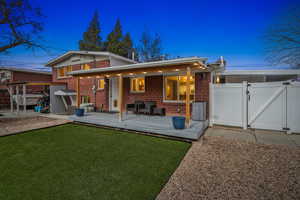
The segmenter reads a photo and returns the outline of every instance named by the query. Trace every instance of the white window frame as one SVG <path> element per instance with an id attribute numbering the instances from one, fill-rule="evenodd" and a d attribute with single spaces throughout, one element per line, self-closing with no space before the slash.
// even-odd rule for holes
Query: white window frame
<path id="1" fill-rule="evenodd" d="M 163 102 L 166 103 L 185 103 L 185 100 L 166 100 L 165 97 L 165 92 L 166 94 L 165 89 L 166 79 L 165 79 L 166 77 L 175 76 L 187 76 L 185 75 L 181 75 L 177 74 L 179 75 L 163 75 Z M 195 84 L 194 88 L 195 86 L 194 93 L 194 100 L 190 100 L 190 102 L 191 102 L 195 101 L 196 85 L 196 81 L 195 74 L 194 74 L 190 76 L 194 76 L 194 86 Z M 179 99 L 179 93 L 177 93 L 177 99 Z M 178 82 L 177 81 L 177 86 L 178 86 Z M 180 87 L 176 87 L 178 88 Z"/>
<path id="2" fill-rule="evenodd" d="M 86 63 L 82 64 L 81 64 L 80 68 L 81 66 L 81 70 L 90 70 L 91 68 L 90 64 Z M 89 69 L 83 69 L 85 65 L 88 65 L 89 67 Z"/>
<path id="3" fill-rule="evenodd" d="M 145 93 L 146 87 L 146 78 L 143 76 L 139 76 L 141 77 L 130 77 L 130 93 Z M 140 79 L 138 78 L 143 78 L 144 80 L 144 90 L 142 91 L 133 91 L 132 88 L 132 83 L 133 79 Z"/>
<path id="4" fill-rule="evenodd" d="M 69 72 L 66 71 L 68 67 L 71 67 L 71 73 L 73 71 L 73 67 L 71 66 L 65 66 L 57 68 L 57 79 L 71 78 L 70 77 L 72 76 L 66 74 Z M 59 70 L 62 69 L 63 69 L 65 74 L 64 76 L 60 76 Z"/>

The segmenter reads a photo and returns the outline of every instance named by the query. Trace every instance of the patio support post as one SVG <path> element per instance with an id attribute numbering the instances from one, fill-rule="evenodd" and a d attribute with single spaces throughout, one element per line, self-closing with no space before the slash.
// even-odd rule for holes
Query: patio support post
<path id="1" fill-rule="evenodd" d="M 187 72 L 186 77 L 187 75 L 186 88 L 186 103 L 185 101 L 186 105 L 186 127 L 189 127 L 190 125 L 190 84 L 191 72 L 191 68 L 189 67 L 187 67 Z"/>
<path id="2" fill-rule="evenodd" d="M 17 111 L 17 115 L 19 112 L 19 85 L 16 85 L 16 97 Z"/>
<path id="3" fill-rule="evenodd" d="M 26 111 L 26 84 L 23 84 L 23 107 L 25 113 Z"/>
<path id="4" fill-rule="evenodd" d="M 77 108 L 80 108 L 80 77 L 78 77 L 80 76 L 76 77 L 76 90 L 77 104 Z"/>
<path id="5" fill-rule="evenodd" d="M 119 101 L 118 99 L 119 105 L 118 104 L 119 109 L 119 121 L 122 121 L 123 119 L 123 77 L 121 73 L 119 76 L 119 82 L 118 80 L 119 86 Z"/>
<path id="6" fill-rule="evenodd" d="M 11 112 L 15 111 L 14 110 L 13 101 L 13 86 L 9 86 L 10 101 Z"/>

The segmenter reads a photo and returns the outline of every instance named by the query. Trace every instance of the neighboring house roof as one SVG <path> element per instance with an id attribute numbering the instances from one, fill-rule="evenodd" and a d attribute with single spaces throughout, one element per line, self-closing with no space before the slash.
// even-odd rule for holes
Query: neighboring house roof
<path id="1" fill-rule="evenodd" d="M 279 69 L 275 69 L 273 70 L 226 70 L 221 72 L 220 74 L 223 75 L 300 75 L 300 70 L 294 69 L 285 69 L 277 70 Z"/>
<path id="2" fill-rule="evenodd" d="M 47 63 L 46 62 L 45 66 L 51 67 L 51 66 L 60 62 L 73 55 L 82 55 L 103 56 L 112 57 L 119 60 L 125 61 L 131 63 L 137 63 L 136 61 L 120 56 L 113 53 L 107 52 L 88 51 L 87 51 L 69 51 L 64 54 L 56 58 L 51 60 Z"/>
<path id="3" fill-rule="evenodd" d="M 18 72 L 33 73 L 39 74 L 50 75 L 52 74 L 52 72 L 42 71 L 29 69 L 23 68 L 8 67 L 4 67 L 0 66 L 0 70 L 14 71 Z"/>
<path id="4" fill-rule="evenodd" d="M 119 71 L 131 69 L 148 68 L 155 67 L 159 67 L 161 66 L 166 67 L 170 65 L 177 65 L 193 63 L 198 63 L 202 65 L 205 65 L 203 64 L 207 59 L 208 58 L 193 57 L 189 57 L 187 58 L 183 58 L 168 60 L 156 61 L 152 62 L 138 63 L 134 64 L 117 66 L 111 67 L 100 68 L 96 68 L 88 70 L 79 70 L 68 73 L 71 75 L 86 74 L 101 72 Z"/>

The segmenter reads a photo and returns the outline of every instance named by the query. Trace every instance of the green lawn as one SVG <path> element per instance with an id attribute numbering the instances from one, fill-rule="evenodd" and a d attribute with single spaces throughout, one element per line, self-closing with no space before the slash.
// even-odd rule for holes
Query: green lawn
<path id="1" fill-rule="evenodd" d="M 182 142 L 118 131 L 97 128 L 80 125 L 70 124 L 55 127 L 27 132 L 22 134 L 4 137 L 0 137 L 0 199 L 7 200 L 15 199 L 18 200 L 46 200 L 51 199 L 56 200 L 61 199 L 66 200 L 97 199 L 136 199 L 140 200 L 149 199 L 154 199 L 177 167 L 191 144 Z"/>

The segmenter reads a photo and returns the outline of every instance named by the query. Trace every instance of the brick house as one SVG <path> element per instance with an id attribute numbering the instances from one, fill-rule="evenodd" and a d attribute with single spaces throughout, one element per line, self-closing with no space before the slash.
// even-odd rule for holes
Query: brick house
<path id="1" fill-rule="evenodd" d="M 10 102 L 9 91 L 8 93 L 7 85 L 8 83 L 19 82 L 51 82 L 52 80 L 51 72 L 40 71 L 28 69 L 19 68 L 7 67 L 0 67 L 0 107 L 5 107 L 9 106 Z M 27 92 L 30 93 L 39 93 L 43 91 L 44 90 L 44 86 L 28 86 L 27 88 Z"/>
<path id="2" fill-rule="evenodd" d="M 57 58 L 50 61 L 45 65 L 52 68 L 52 82 L 66 82 L 68 89 L 77 91 L 77 102 L 78 106 L 82 103 L 93 103 L 97 109 L 101 109 L 105 111 L 110 111 L 123 112 L 126 104 L 132 103 L 137 100 L 148 101 L 155 101 L 158 107 L 162 107 L 166 109 L 166 115 L 186 115 L 186 110 L 192 101 L 202 101 L 209 102 L 209 84 L 211 81 L 211 73 L 217 66 L 206 64 L 206 58 L 193 57 L 142 63 L 137 63 L 132 60 L 107 52 L 70 51 Z M 187 88 L 189 88 L 190 95 L 186 96 Z"/>

